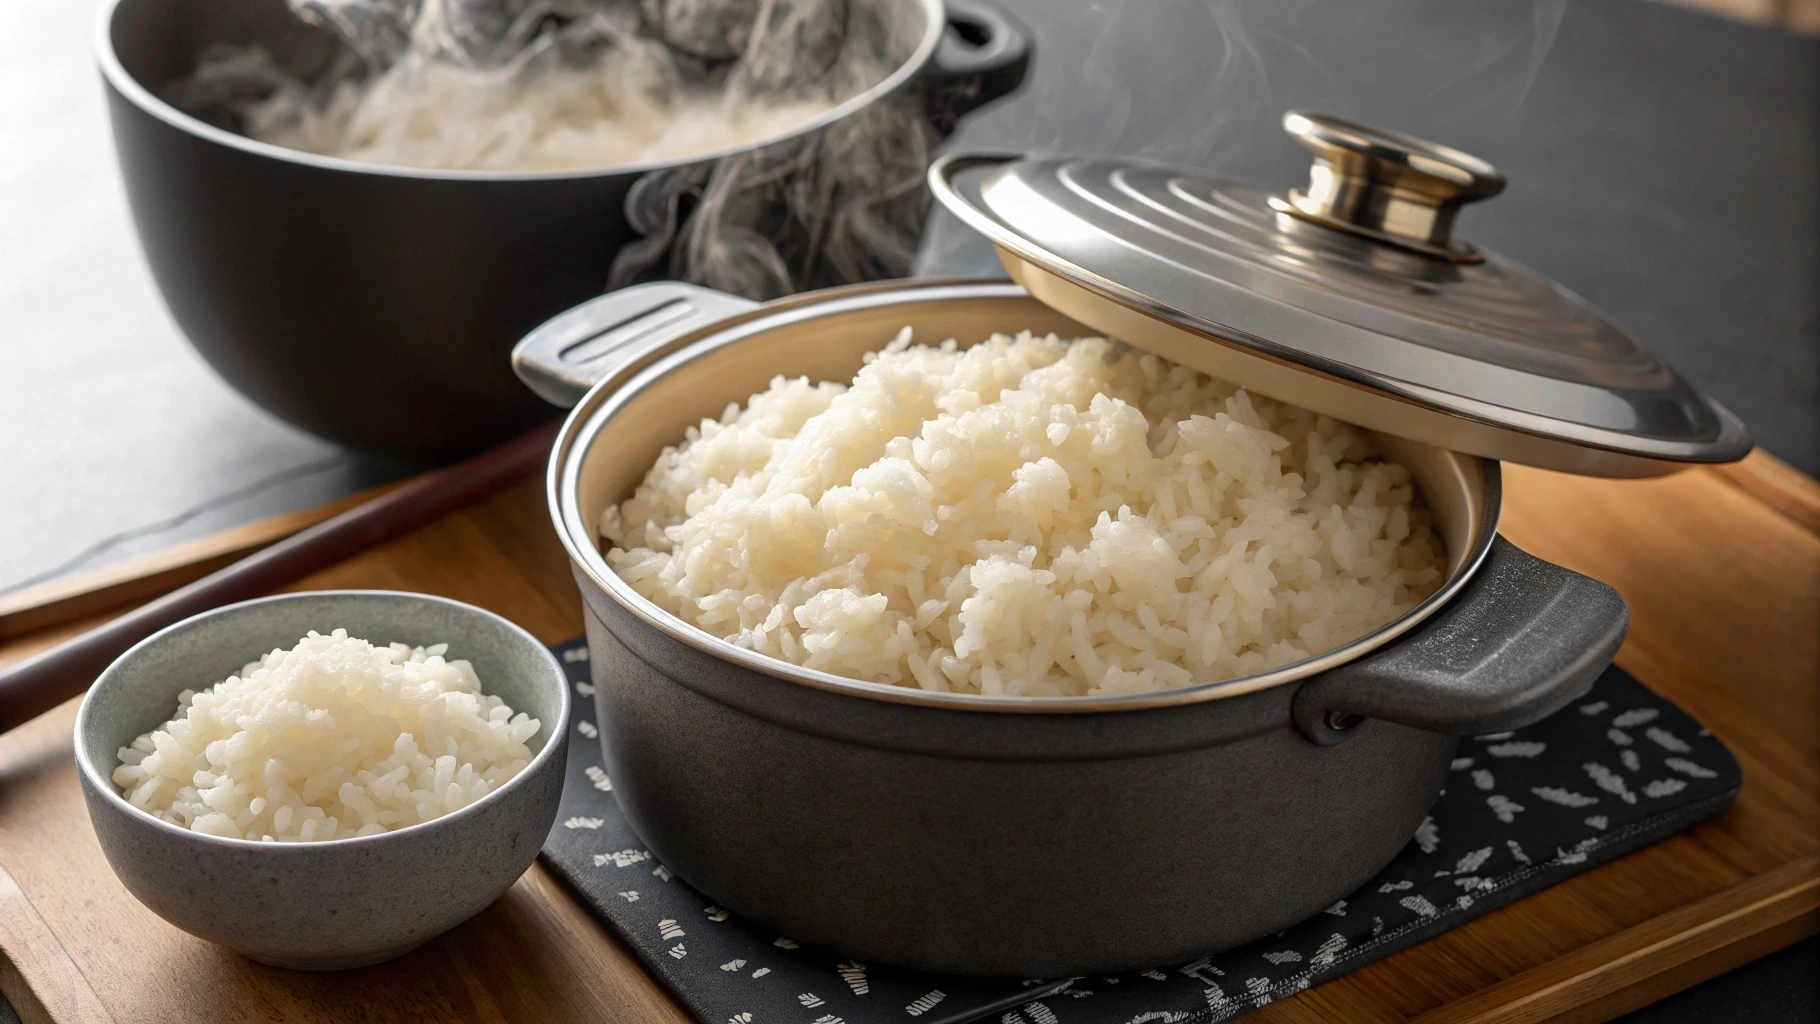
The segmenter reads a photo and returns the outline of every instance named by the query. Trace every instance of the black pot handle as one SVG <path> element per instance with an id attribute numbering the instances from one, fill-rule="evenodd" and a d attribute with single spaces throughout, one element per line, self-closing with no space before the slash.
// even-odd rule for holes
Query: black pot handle
<path id="1" fill-rule="evenodd" d="M 1438 733 L 1467 736 L 1506 731 L 1538 721 L 1585 693 L 1617 652 L 1628 628 L 1628 606 L 1610 586 L 1527 554 L 1499 536 L 1468 586 L 1412 633 L 1371 654 L 1314 677 L 1303 684 L 1293 700 L 1292 714 L 1299 730 L 1317 744 L 1328 745 L 1347 739 L 1349 722 L 1371 717 Z"/>
<path id="2" fill-rule="evenodd" d="M 958 118 L 1019 88 L 1026 75 L 1034 46 L 1033 34 L 1021 21 L 994 0 L 946 0 L 947 25 L 934 53 L 921 75 L 932 119 L 946 132 Z"/>

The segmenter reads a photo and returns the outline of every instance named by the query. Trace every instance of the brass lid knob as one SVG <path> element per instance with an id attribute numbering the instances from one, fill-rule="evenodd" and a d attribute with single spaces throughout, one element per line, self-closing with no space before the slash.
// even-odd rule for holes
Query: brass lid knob
<path id="1" fill-rule="evenodd" d="M 1379 130 L 1327 115 L 1304 111 L 1289 111 L 1283 118 L 1284 130 L 1315 155 L 1307 187 L 1270 200 L 1270 206 L 1282 213 L 1454 262 L 1477 262 L 1480 258 L 1472 246 L 1451 237 L 1455 217 L 1463 204 L 1495 196 L 1506 187 L 1506 179 L 1493 166 L 1469 154 L 1397 133 Z"/>

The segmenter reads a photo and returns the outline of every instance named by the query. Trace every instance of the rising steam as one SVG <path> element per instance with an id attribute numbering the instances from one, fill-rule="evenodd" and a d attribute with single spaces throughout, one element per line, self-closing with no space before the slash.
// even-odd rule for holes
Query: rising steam
<path id="1" fill-rule="evenodd" d="M 1568 0 L 1516 0 L 1462 4 L 1454 0 L 1006 0 L 1037 26 L 1039 50 L 1045 54 L 1016 105 L 985 116 L 962 135 L 962 145 L 1053 153 L 1101 153 L 1140 156 L 1258 177 L 1261 153 L 1285 153 L 1278 119 L 1287 108 L 1307 106 L 1374 124 L 1384 121 L 1386 98 L 1395 97 L 1400 108 L 1421 107 L 1428 115 L 1419 123 L 1382 123 L 1382 127 L 1447 139 L 1479 136 L 1516 118 L 1560 27 Z"/>
<path id="2" fill-rule="evenodd" d="M 1281 187 L 1297 184 L 1306 172 L 1306 156 L 1283 136 L 1279 118 L 1288 108 L 1307 107 L 1468 148 L 1487 146 L 1484 156 L 1496 156 L 1495 143 L 1516 133 L 1524 104 L 1562 25 L 1566 0 L 1002 0 L 1032 24 L 1040 54 L 1018 99 L 970 121 L 953 141 L 958 148 L 1050 154 L 1116 154 L 1187 165 Z M 944 218 L 931 233 L 917 266 L 922 273 L 995 272 L 991 250 L 952 218 Z"/>

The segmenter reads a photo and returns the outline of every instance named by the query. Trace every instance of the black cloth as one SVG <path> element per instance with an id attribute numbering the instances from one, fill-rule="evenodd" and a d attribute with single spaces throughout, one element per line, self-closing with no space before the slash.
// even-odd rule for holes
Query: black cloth
<path id="1" fill-rule="evenodd" d="M 799 1021 L 803 1024 L 958 1024 L 999 1013 L 1003 1024 L 1126 1024 L 1133 1021 L 1205 1024 L 1226 1020 L 1395 952 L 1589 868 L 1679 831 L 1728 807 L 1743 783 L 1739 767 L 1725 747 L 1695 720 L 1614 666 L 1584 699 L 1533 727 L 1462 741 L 1446 790 L 1407 847 L 1371 882 L 1315 917 L 1265 940 L 1195 961 L 1106 977 L 997 981 L 932 975 L 852 962 L 835 950 L 803 946 L 717 907 L 653 858 L 619 812 L 602 766 L 585 642 L 557 647 L 578 695 L 565 793 L 542 858 L 705 1024 Z"/>

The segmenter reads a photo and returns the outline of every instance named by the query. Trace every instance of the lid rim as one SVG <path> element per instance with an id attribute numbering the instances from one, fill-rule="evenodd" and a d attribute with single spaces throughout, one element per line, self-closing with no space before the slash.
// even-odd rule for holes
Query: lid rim
<path id="1" fill-rule="evenodd" d="M 1065 282 L 1181 332 L 1224 346 L 1242 357 L 1267 360 L 1288 366 L 1310 376 L 1330 379 L 1343 386 L 1462 421 L 1530 439 L 1680 468 L 1736 462 L 1755 448 L 1740 419 L 1719 403 L 1709 402 L 1721 424 L 1721 435 L 1708 442 L 1692 443 L 1622 434 L 1628 445 L 1605 444 L 1594 438 L 1574 438 L 1485 416 L 1457 404 L 1471 400 L 1436 392 L 1419 385 L 1395 380 L 1367 381 L 1357 369 L 1343 364 L 1310 365 L 1310 361 L 1329 363 L 1320 357 L 1296 352 L 1297 359 L 1274 355 L 1282 347 L 1261 339 L 1263 347 L 1256 347 L 1229 335 L 1245 335 L 1236 329 L 1225 335 L 1213 329 L 1199 329 L 1156 314 L 1155 308 L 1163 305 L 1084 271 Z M 1529 464 L 1544 464 L 1511 453 L 1458 446 L 1454 449 L 1486 458 Z M 1598 428 L 1549 419 L 1550 423 L 1567 430 L 1603 433 Z M 1020 267 L 1006 264 L 1014 279 L 1029 287 L 1030 283 Z M 995 243 L 1003 263 L 1006 256 L 1026 258 Z M 1026 267 L 1060 278 L 1053 272 L 1032 261 Z M 1090 320 L 1071 309 L 1063 311 L 1094 327 Z M 1504 409 L 1513 415 L 1543 419 L 1548 417 Z M 1434 438 L 1409 435 L 1410 439 L 1438 445 Z M 1398 433 L 1386 427 L 1372 427 L 1387 433 Z"/>
<path id="2" fill-rule="evenodd" d="M 1007 209 L 1021 215 L 1049 210 L 1021 199 L 1033 179 L 1018 174 L 1069 174 L 1078 161 L 1065 157 L 1034 158 L 1005 152 L 959 152 L 943 155 L 929 168 L 929 187 L 943 206 L 994 244 L 1008 270 L 1029 288 L 1017 264 L 1064 282 L 1192 339 L 1215 342 L 1233 355 L 1268 361 L 1360 391 L 1368 402 L 1395 402 L 1477 427 L 1464 433 L 1478 439 L 1483 448 L 1458 448 L 1486 457 L 1560 467 L 1570 464 L 1596 475 L 1633 476 L 1667 472 L 1695 465 L 1735 462 L 1753 450 L 1753 443 L 1743 421 L 1618 329 L 1609 318 L 1567 288 L 1501 257 L 1499 263 L 1563 296 L 1598 329 L 1613 332 L 1620 353 L 1626 343 L 1653 366 L 1668 374 L 1662 391 L 1552 374 L 1547 364 L 1533 367 L 1498 360 L 1479 362 L 1476 377 L 1447 376 L 1472 371 L 1473 349 L 1450 350 L 1394 333 L 1395 320 L 1376 327 L 1341 319 L 1270 290 L 1260 293 L 1242 275 L 1237 281 L 1200 267 L 1177 263 L 1181 256 L 1157 253 L 1124 231 L 1122 222 L 1081 222 L 1101 248 L 1083 250 L 1103 265 L 1107 259 L 1140 261 L 1121 269 L 1166 276 L 1157 282 L 1179 298 L 1195 295 L 1196 281 L 1220 286 L 1213 313 L 1227 308 L 1218 303 L 1254 299 L 1267 305 L 1234 307 L 1269 326 L 1290 329 L 1299 318 L 1313 334 L 1314 349 L 1287 344 L 1153 296 L 1057 252 L 1017 228 L 988 203 L 1004 181 L 1018 202 Z M 1559 413 L 1513 406 L 1485 394 L 1520 387 L 1524 379 L 1544 381 L 1534 387 L 1555 388 L 1554 392 L 1520 392 L 1539 396 L 1542 409 L 1585 407 L 1590 414 L 1603 402 L 1622 401 L 1638 411 L 1635 432 L 1563 417 Z M 1463 394 L 1387 371 L 1400 365 L 1421 367 L 1421 353 L 1382 347 L 1398 343 L 1430 349 L 1439 360 L 1433 382 L 1464 381 L 1470 386 Z M 1226 180 L 1154 161 L 1110 159 L 1098 164 L 1115 177 L 1132 168 L 1146 168 L 1200 183 Z M 1364 348 L 1390 364 L 1378 370 L 1336 359 L 1330 353 L 1352 344 L 1351 337 L 1380 339 Z M 1699 431 L 1696 436 L 1674 437 L 1645 431 L 1684 424 Z M 1036 222 L 1067 244 L 1075 241 L 1047 220 Z M 1115 336 L 1123 335 L 1068 309 L 1061 310 Z M 1548 446 L 1564 451 L 1540 459 L 1535 453 Z M 1080 208 L 1055 207 L 1064 219 Z M 1636 463 L 1658 463 L 1657 469 L 1640 469 Z M 1232 362 L 1208 353 L 1209 363 Z M 1127 256 L 1119 246 L 1134 247 L 1135 256 Z M 1186 277 L 1169 277 L 1179 265 Z M 1390 306 L 1388 313 L 1415 317 Z M 1611 405 L 1599 418 L 1612 419 Z M 966 192 L 958 179 L 967 173 Z M 1388 411 L 1379 420 L 1399 415 Z M 1415 438 L 1436 444 L 1434 437 Z M 1508 445 L 1496 439 L 1508 434 Z"/>

